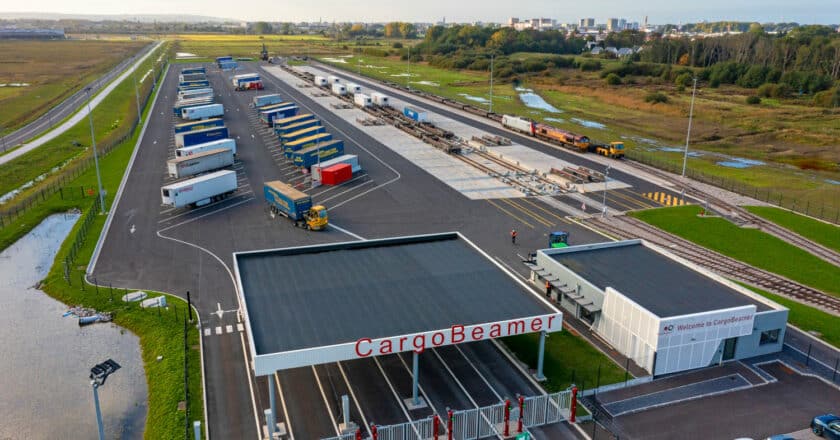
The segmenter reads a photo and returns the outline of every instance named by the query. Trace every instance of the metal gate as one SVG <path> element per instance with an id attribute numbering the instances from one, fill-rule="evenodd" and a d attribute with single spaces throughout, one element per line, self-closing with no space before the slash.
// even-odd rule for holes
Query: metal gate
<path id="1" fill-rule="evenodd" d="M 452 412 L 452 440 L 476 440 L 482 438 L 500 436 L 504 430 L 505 402 L 488 406 Z M 524 398 L 522 412 L 523 426 L 527 428 L 556 423 L 570 418 L 572 391 L 567 390 L 561 392 Z M 434 419 L 430 417 L 425 419 L 394 425 L 376 426 L 377 440 L 433 440 Z M 512 399 L 509 417 L 510 431 L 514 432 L 520 417 L 520 410 L 518 401 Z M 335 437 L 331 437 L 323 440 L 355 440 L 355 435 L 351 433 Z M 439 435 L 447 435 L 447 422 L 442 416 L 439 427 Z M 365 439 L 371 438 L 365 435 Z"/>

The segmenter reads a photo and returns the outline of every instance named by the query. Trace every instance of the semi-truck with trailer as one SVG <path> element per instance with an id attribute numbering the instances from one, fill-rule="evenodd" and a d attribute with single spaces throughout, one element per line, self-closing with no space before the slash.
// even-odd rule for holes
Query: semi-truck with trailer
<path id="1" fill-rule="evenodd" d="M 390 100 L 388 96 L 384 94 L 377 92 L 372 92 L 371 95 L 371 99 L 374 105 L 380 106 L 382 107 L 386 107 L 390 106 Z"/>
<path id="2" fill-rule="evenodd" d="M 312 135 L 293 141 L 285 143 L 283 146 L 284 155 L 288 158 L 292 158 L 294 153 L 316 144 L 328 141 L 332 139 L 331 133 L 322 132 L 317 134 Z"/>
<path id="3" fill-rule="evenodd" d="M 268 111 L 260 111 L 260 119 L 266 126 L 271 126 L 275 119 L 282 119 L 290 117 L 296 115 L 299 109 L 297 105 L 292 105 L 280 108 L 276 108 Z"/>
<path id="4" fill-rule="evenodd" d="M 304 128 L 280 136 L 280 140 L 282 144 L 293 142 L 298 140 L 321 133 L 324 133 L 326 130 L 324 126 L 318 125 L 308 127 Z"/>
<path id="5" fill-rule="evenodd" d="M 176 208 L 202 206 L 223 199 L 237 190 L 237 183 L 236 172 L 231 170 L 221 170 L 161 187 L 162 204 Z"/>
<path id="6" fill-rule="evenodd" d="M 294 222 L 296 226 L 317 231 L 325 229 L 328 224 L 328 214 L 326 208 L 321 205 L 312 206 L 311 196 L 296 189 L 285 183 L 278 181 L 270 181 L 264 183 L 264 196 L 269 208 L 273 214 L 283 216 L 288 218 Z"/>
<path id="7" fill-rule="evenodd" d="M 211 104 L 205 105 L 184 108 L 181 115 L 182 119 L 191 120 L 195 120 L 206 119 L 216 117 L 224 116 L 224 108 L 222 104 Z"/>
<path id="8" fill-rule="evenodd" d="M 200 106 L 214 104 L 214 97 L 206 97 L 204 98 L 199 98 L 178 100 L 173 106 L 173 114 L 178 117 L 182 117 L 182 112 L 184 108 Z"/>
<path id="9" fill-rule="evenodd" d="M 220 169 L 233 165 L 234 161 L 233 152 L 229 149 L 219 148 L 188 156 L 177 157 L 167 161 L 168 172 L 171 177 L 178 178 L 182 178 Z"/>
<path id="10" fill-rule="evenodd" d="M 264 95 L 253 96 L 252 103 L 255 108 L 263 107 L 269 105 L 282 103 L 283 101 L 281 95 L 277 94 L 270 94 Z"/>
<path id="11" fill-rule="evenodd" d="M 353 174 L 361 171 L 361 169 L 357 155 L 345 154 L 322 162 L 311 166 L 311 176 L 313 181 L 320 181 L 321 178 L 320 171 L 334 165 L 341 164 L 347 164 L 351 166 L 351 170 Z"/>
<path id="12" fill-rule="evenodd" d="M 307 120 L 286 125 L 278 127 L 275 127 L 275 132 L 281 140 L 283 135 L 307 128 L 321 125 L 321 122 L 317 119 L 312 118 Z"/>
<path id="13" fill-rule="evenodd" d="M 231 80 L 233 87 L 237 90 L 242 90 L 255 89 L 259 90 L 263 88 L 261 80 L 259 74 L 253 73 L 248 73 L 244 74 L 234 75 Z"/>
<path id="14" fill-rule="evenodd" d="M 236 155 L 237 149 L 235 140 L 230 138 L 226 139 L 223 139 L 176 149 L 176 157 L 181 157 L 193 155 L 204 152 L 216 149 L 226 149 L 231 150 L 233 155 Z"/>
<path id="15" fill-rule="evenodd" d="M 342 140 L 332 140 L 310 146 L 301 150 L 292 153 L 292 161 L 295 166 L 308 169 L 320 161 L 325 161 L 340 156 L 344 154 L 344 144 Z"/>
<path id="16" fill-rule="evenodd" d="M 427 112 L 409 106 L 405 106 L 403 111 L 403 115 L 417 122 L 424 123 L 428 122 L 428 116 Z"/>
<path id="17" fill-rule="evenodd" d="M 191 121 L 183 123 L 175 124 L 174 131 L 176 134 L 186 132 L 224 126 L 225 124 L 224 120 L 220 118 L 211 118 L 207 119 L 195 121 Z"/>
<path id="18" fill-rule="evenodd" d="M 177 148 L 182 148 L 228 138 L 229 136 L 228 130 L 226 126 L 222 126 L 220 127 L 213 127 L 200 130 L 190 131 L 178 133 L 175 134 L 175 144 Z"/>

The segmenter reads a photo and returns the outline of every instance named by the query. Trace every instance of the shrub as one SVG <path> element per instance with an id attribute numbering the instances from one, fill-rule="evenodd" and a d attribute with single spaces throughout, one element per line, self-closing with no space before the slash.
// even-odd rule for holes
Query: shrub
<path id="1" fill-rule="evenodd" d="M 392 46 L 392 48 L 397 49 L 401 49 L 403 48 L 403 44 L 400 42 L 394 42 Z"/>
<path id="2" fill-rule="evenodd" d="M 490 66 L 489 60 L 485 59 L 477 59 L 469 65 L 468 68 L 470 70 L 482 71 L 489 70 L 489 64 Z"/>
<path id="3" fill-rule="evenodd" d="M 736 84 L 745 88 L 756 88 L 763 84 L 766 80 L 769 68 L 756 65 L 752 65 L 736 82 Z"/>
<path id="4" fill-rule="evenodd" d="M 597 60 L 586 60 L 580 63 L 579 67 L 581 71 L 598 71 L 602 69 L 602 63 Z"/>
<path id="5" fill-rule="evenodd" d="M 545 70 L 547 67 L 544 61 L 540 59 L 534 58 L 530 58 L 525 60 L 522 64 L 523 68 L 525 72 L 537 72 Z"/>
<path id="6" fill-rule="evenodd" d="M 709 86 L 712 88 L 718 88 L 720 85 L 721 84 L 720 79 L 716 78 L 712 78 L 710 81 Z"/>
<path id="7" fill-rule="evenodd" d="M 756 93 L 758 97 L 773 98 L 784 98 L 789 96 L 791 91 L 790 87 L 786 84 L 779 84 L 765 83 L 759 87 Z"/>
<path id="8" fill-rule="evenodd" d="M 827 108 L 831 108 L 840 106 L 840 87 L 836 87 L 833 89 L 819 92 L 815 94 L 814 99 L 814 103 L 818 106 Z"/>
<path id="9" fill-rule="evenodd" d="M 668 103 L 668 97 L 664 94 L 660 92 L 652 92 L 645 96 L 644 100 L 648 103 L 654 104 L 661 103 Z"/>
<path id="10" fill-rule="evenodd" d="M 622 81 L 620 76 L 614 73 L 611 73 L 606 76 L 605 80 L 608 85 L 618 85 L 622 84 Z"/>
<path id="11" fill-rule="evenodd" d="M 761 98 L 755 95 L 751 95 L 746 98 L 746 103 L 750 105 L 756 105 L 761 103 Z"/>
<path id="12" fill-rule="evenodd" d="M 675 84 L 684 88 L 692 84 L 692 77 L 690 73 L 686 72 L 678 75 L 675 79 Z"/>

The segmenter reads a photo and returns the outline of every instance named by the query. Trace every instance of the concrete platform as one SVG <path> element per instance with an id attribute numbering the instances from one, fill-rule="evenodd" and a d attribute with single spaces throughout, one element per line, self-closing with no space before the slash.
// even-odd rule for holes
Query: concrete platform
<path id="1" fill-rule="evenodd" d="M 354 125 L 364 132 L 468 198 L 476 200 L 525 197 L 525 194 L 425 143 L 390 125 L 374 126 L 363 126 L 357 123 L 357 118 L 366 118 L 370 116 L 359 108 L 335 109 L 332 104 L 346 103 L 333 95 L 323 96 L 312 96 L 323 92 L 315 87 L 301 90 L 326 110 Z M 278 67 L 266 66 L 265 69 L 280 80 L 294 86 L 305 82 Z M 314 73 L 320 71 L 309 69 Z M 362 91 L 370 93 L 369 89 Z"/>

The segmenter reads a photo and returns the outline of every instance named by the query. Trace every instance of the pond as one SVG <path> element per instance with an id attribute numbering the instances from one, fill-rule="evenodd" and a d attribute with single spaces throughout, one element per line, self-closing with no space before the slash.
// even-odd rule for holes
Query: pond
<path id="1" fill-rule="evenodd" d="M 518 87 L 515 89 L 520 92 L 519 96 L 522 101 L 527 107 L 541 110 L 553 113 L 562 113 L 562 110 L 559 109 L 546 102 L 543 98 L 529 89 L 525 89 Z"/>
<path id="2" fill-rule="evenodd" d="M 0 398 L 0 439 L 47 439 L 66 438 L 92 439 L 97 437 L 94 405 L 89 376 L 91 367 L 109 358 L 118 362 L 123 368 L 109 378 L 99 392 L 107 438 L 142 439 L 147 407 L 147 390 L 138 337 L 112 324 L 101 324 L 79 327 L 76 319 L 62 316 L 69 308 L 34 287 L 48 273 L 60 245 L 68 235 L 79 216 L 75 214 L 57 214 L 49 217 L 29 233 L 0 253 L 0 301 L 3 305 L 4 322 L 0 329 L 0 346 L 4 347 L 0 362 Z"/>

